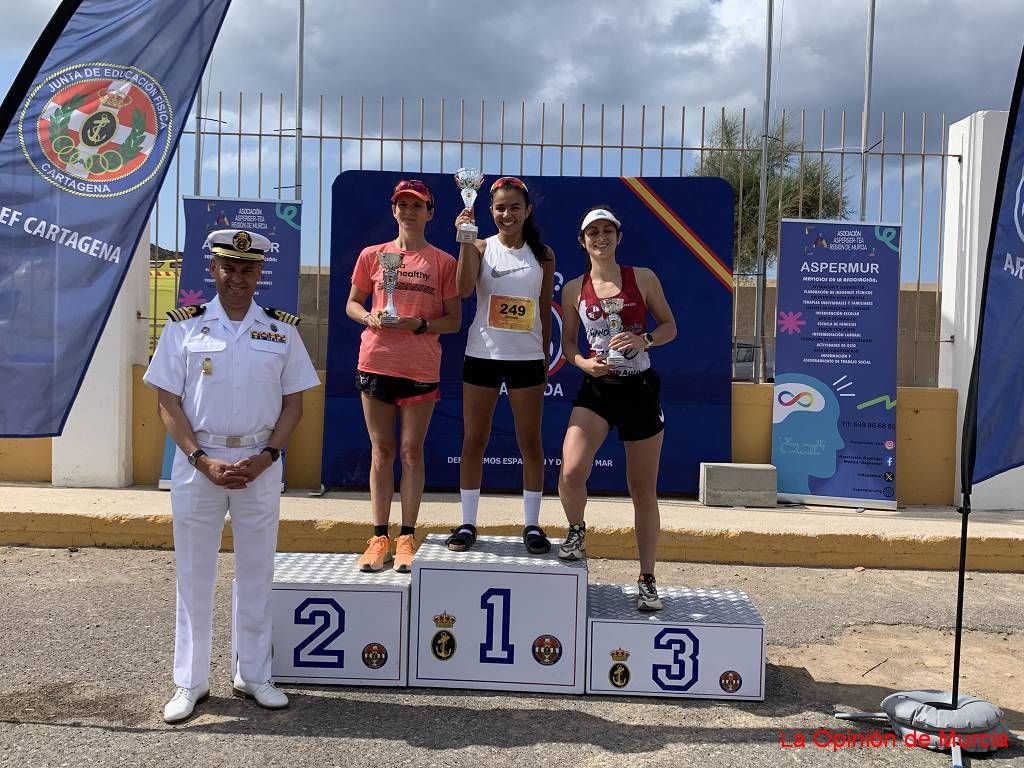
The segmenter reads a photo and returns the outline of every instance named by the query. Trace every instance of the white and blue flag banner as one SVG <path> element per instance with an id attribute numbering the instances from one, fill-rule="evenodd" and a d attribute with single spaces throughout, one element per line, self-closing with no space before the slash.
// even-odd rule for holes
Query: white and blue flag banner
<path id="1" fill-rule="evenodd" d="M 0 108 L 0 436 L 21 437 L 60 435 L 161 185 L 230 0 L 80 0 L 62 3 L 37 43 Z"/>
<path id="2" fill-rule="evenodd" d="M 962 490 L 968 494 L 973 484 L 1024 464 L 1024 394 L 1020 377 L 1024 371 L 1024 345 L 1021 341 L 1021 330 L 1024 325 L 1024 116 L 1020 110 L 1024 76 L 1024 57 L 1023 53 L 1012 98 L 996 195 L 992 227 L 986 264 L 977 344 L 965 415 L 962 451 Z"/>

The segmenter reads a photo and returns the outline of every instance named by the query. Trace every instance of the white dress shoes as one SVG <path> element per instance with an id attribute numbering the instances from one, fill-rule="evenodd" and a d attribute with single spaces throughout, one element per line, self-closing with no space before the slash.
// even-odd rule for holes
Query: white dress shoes
<path id="1" fill-rule="evenodd" d="M 254 699 L 259 706 L 268 709 L 282 709 L 288 707 L 289 703 L 287 695 L 275 687 L 271 681 L 259 683 L 249 683 L 236 675 L 233 684 L 233 695 L 237 697 Z"/>
<path id="2" fill-rule="evenodd" d="M 208 682 L 191 688 L 177 687 L 172 697 L 164 707 L 163 716 L 165 722 L 171 724 L 181 722 L 192 716 L 196 705 L 209 697 L 209 687 Z"/>

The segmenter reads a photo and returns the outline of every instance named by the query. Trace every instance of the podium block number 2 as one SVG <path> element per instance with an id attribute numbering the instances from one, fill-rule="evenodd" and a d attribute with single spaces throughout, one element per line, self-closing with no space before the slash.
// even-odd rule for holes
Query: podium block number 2
<path id="1" fill-rule="evenodd" d="M 344 668 L 344 650 L 328 650 L 328 646 L 345 631 L 345 611 L 333 598 L 307 598 L 297 606 L 294 612 L 294 621 L 296 625 L 315 625 L 315 629 L 293 650 L 293 665 L 297 667 Z M 325 634 L 328 635 L 310 649 L 313 644 Z"/>
<path id="2" fill-rule="evenodd" d="M 510 641 L 510 614 L 511 590 L 506 588 L 491 588 L 481 595 L 480 608 L 486 611 L 486 639 L 480 646 L 479 663 L 502 664 L 513 664 L 515 647 Z M 500 635 L 500 647 L 495 647 L 495 641 Z"/>
<path id="3" fill-rule="evenodd" d="M 688 691 L 698 680 L 698 670 L 699 640 L 689 629 L 667 628 L 659 632 L 654 639 L 654 648 L 660 650 L 672 650 L 672 664 L 652 664 L 652 679 L 661 689 L 669 691 Z"/>

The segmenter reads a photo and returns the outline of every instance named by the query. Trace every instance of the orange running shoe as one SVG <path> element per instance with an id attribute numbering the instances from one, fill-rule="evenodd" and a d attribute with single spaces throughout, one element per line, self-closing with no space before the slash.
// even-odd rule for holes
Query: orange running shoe
<path id="1" fill-rule="evenodd" d="M 402 573 L 410 573 L 415 550 L 415 539 L 413 534 L 406 535 L 400 535 L 396 540 L 394 560 L 394 571 Z"/>
<path id="2" fill-rule="evenodd" d="M 385 564 L 392 560 L 389 537 L 385 535 L 371 537 L 367 543 L 367 549 L 356 562 L 362 572 L 378 572 L 382 570 Z"/>

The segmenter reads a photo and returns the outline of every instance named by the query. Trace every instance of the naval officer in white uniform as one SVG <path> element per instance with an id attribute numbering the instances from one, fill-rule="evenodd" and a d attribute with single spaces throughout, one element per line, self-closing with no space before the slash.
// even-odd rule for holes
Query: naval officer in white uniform
<path id="1" fill-rule="evenodd" d="M 288 697 L 270 682 L 271 642 L 270 594 L 277 538 L 282 472 L 279 456 L 302 415 L 302 393 L 320 383 L 296 327 L 299 318 L 281 311 L 258 306 L 253 300 L 270 242 L 261 235 L 241 230 L 212 231 L 204 246 L 211 250 L 210 270 L 218 296 L 206 305 L 173 310 L 143 381 L 158 390 L 158 414 L 177 446 L 172 473 L 171 499 L 177 578 L 177 610 L 173 679 L 176 690 L 164 710 L 165 722 L 181 722 L 192 715 L 197 703 L 209 697 L 213 601 L 219 547 L 226 514 L 230 510 L 234 543 L 237 591 L 233 619 L 236 654 L 233 667 L 233 694 L 256 699 L 258 705 L 275 710 L 288 706 Z"/>

